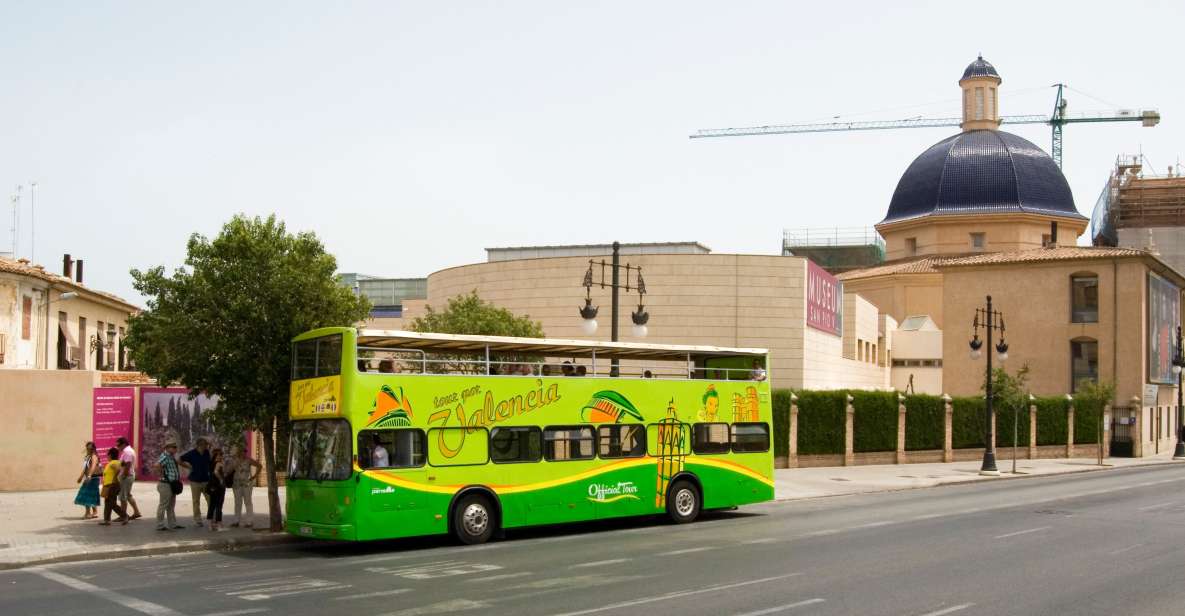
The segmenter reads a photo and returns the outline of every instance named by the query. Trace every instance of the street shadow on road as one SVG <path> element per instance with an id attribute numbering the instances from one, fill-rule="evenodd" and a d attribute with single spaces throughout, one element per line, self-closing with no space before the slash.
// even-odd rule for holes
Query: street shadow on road
<path id="1" fill-rule="evenodd" d="M 337 542 L 311 541 L 230 552 L 233 556 L 250 560 L 266 561 L 271 560 L 289 560 L 293 558 L 313 558 L 334 559 L 394 553 L 411 553 L 446 547 L 456 547 L 461 545 L 449 535 L 431 536 L 361 542 Z M 620 518 L 587 522 L 513 529 L 505 531 L 504 537 L 496 541 L 512 542 L 555 537 L 587 535 L 617 531 L 649 528 L 676 527 L 664 517 L 663 516 Z M 708 525 L 766 515 L 762 513 L 724 510 L 703 512 L 700 517 L 693 525 Z"/>

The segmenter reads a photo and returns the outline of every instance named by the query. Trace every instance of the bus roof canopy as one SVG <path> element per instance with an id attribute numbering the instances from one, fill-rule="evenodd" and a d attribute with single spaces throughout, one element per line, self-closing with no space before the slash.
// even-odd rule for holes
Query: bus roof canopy
<path id="1" fill-rule="evenodd" d="M 595 357 L 654 360 L 684 360 L 689 357 L 734 357 L 741 356 L 764 357 L 769 351 L 758 348 L 738 348 L 692 345 L 677 345 L 625 342 L 608 342 L 584 340 L 423 333 L 394 330 L 358 330 L 357 346 L 367 348 L 416 350 L 441 353 L 479 352 L 516 353 L 552 356 Z"/>

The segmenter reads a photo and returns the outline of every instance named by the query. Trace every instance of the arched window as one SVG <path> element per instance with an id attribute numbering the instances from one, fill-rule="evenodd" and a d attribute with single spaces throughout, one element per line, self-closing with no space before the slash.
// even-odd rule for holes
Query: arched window
<path id="1" fill-rule="evenodd" d="M 1096 274 L 1088 272 L 1072 274 L 1071 279 L 1071 323 L 1098 323 L 1098 278 Z"/>
<path id="2" fill-rule="evenodd" d="M 1098 344 L 1095 339 L 1086 337 L 1072 339 L 1070 344 L 1071 368 L 1071 393 L 1075 393 L 1083 381 L 1098 382 Z"/>

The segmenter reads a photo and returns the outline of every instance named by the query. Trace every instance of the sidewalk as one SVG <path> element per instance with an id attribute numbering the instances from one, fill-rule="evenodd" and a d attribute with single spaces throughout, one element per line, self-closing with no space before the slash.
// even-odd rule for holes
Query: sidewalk
<path id="1" fill-rule="evenodd" d="M 105 554 L 128 556 L 210 550 L 226 550 L 249 546 L 272 544 L 296 539 L 285 533 L 267 532 L 267 488 L 254 488 L 253 495 L 255 529 L 228 527 L 233 521 L 233 497 L 228 492 L 224 512 L 224 531 L 213 532 L 207 527 L 196 527 L 193 523 L 189 488 L 179 496 L 176 510 L 178 522 L 186 528 L 165 532 L 155 530 L 155 514 L 159 498 L 155 482 L 138 482 L 132 492 L 144 517 L 122 526 L 116 521 L 110 526 L 99 526 L 99 519 L 82 520 L 83 507 L 73 505 L 76 489 L 29 492 L 0 492 L 0 570 L 47 563 L 99 559 Z M 284 503 L 284 488 L 280 487 L 280 502 Z"/>
<path id="2" fill-rule="evenodd" d="M 776 497 L 778 501 L 935 487 L 941 485 L 1022 477 L 1098 471 L 1119 468 L 1173 463 L 1171 452 L 1140 458 L 1106 458 L 1106 466 L 1098 467 L 1096 458 L 1017 460 L 1017 476 L 1011 473 L 1012 459 L 997 459 L 997 466 L 1001 473 L 1001 477 L 986 477 L 978 474 L 981 466 L 981 460 L 963 462 L 782 469 L 775 470 Z M 1184 467 L 1185 462 L 1176 462 Z"/>
<path id="3" fill-rule="evenodd" d="M 145 517 L 125 525 L 100 526 L 96 520 L 81 520 L 82 508 L 73 505 L 75 489 L 34 492 L 0 492 L 0 570 L 57 562 L 92 560 L 108 555 L 129 556 L 210 550 L 229 550 L 298 540 L 287 534 L 240 528 L 213 533 L 207 527 L 194 527 L 188 489 L 178 500 L 178 521 L 187 528 L 168 532 L 155 531 L 155 518 L 158 496 L 153 482 L 140 482 L 133 492 Z M 979 476 L 980 461 L 947 463 L 782 469 L 775 470 L 777 500 L 781 501 L 931 487 L 940 485 L 1011 478 L 1011 460 L 997 461 L 1003 476 L 996 478 Z M 1093 459 L 1018 460 L 1018 477 L 1060 474 L 1172 463 L 1171 452 L 1139 459 L 1109 458 L 1105 467 L 1098 467 Z M 257 511 L 253 521 L 258 528 L 267 529 L 266 489 L 256 488 L 252 497 Z M 226 523 L 233 522 L 233 504 L 228 497 Z M 280 500 L 284 503 L 284 488 L 280 487 Z"/>

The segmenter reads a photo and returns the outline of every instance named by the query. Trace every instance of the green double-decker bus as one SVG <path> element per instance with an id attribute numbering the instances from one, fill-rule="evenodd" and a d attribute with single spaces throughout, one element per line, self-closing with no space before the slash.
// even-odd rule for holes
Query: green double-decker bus
<path id="1" fill-rule="evenodd" d="M 304 333 L 293 340 L 286 528 L 295 535 L 336 540 L 367 540 L 451 533 L 464 543 L 483 543 L 503 529 L 628 516 L 664 514 L 679 523 L 692 522 L 703 509 L 731 508 L 774 498 L 770 397 L 766 350 L 712 347 L 457 335 L 327 328 Z"/>

